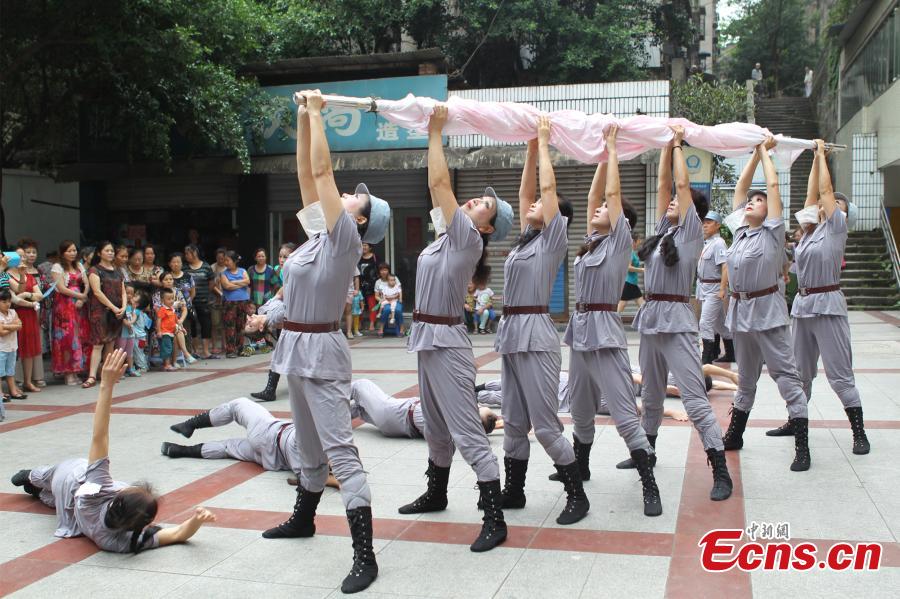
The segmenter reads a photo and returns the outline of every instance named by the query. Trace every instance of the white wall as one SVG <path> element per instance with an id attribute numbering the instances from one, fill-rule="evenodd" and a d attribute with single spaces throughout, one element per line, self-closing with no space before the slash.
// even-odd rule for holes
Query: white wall
<path id="1" fill-rule="evenodd" d="M 6 220 L 5 231 L 8 243 L 13 244 L 21 237 L 31 237 L 39 242 L 39 259 L 43 260 L 44 255 L 48 252 L 56 249 L 60 241 L 67 239 L 78 241 L 80 228 L 79 191 L 78 183 L 56 183 L 48 177 L 28 171 L 3 169 L 2 203 Z M 40 202 L 45 202 L 57 205 L 48 205 Z"/>

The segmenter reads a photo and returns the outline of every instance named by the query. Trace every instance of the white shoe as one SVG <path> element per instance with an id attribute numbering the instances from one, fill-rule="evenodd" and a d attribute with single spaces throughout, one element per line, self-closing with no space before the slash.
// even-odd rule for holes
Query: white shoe
<path id="1" fill-rule="evenodd" d="M 197 360 L 197 359 L 192 356 L 185 358 L 185 360 L 187 363 L 188 364 L 193 364 L 198 361 Z"/>
<path id="2" fill-rule="evenodd" d="M 361 337 L 364 335 L 360 332 L 356 332 L 355 335 L 355 337 Z"/>

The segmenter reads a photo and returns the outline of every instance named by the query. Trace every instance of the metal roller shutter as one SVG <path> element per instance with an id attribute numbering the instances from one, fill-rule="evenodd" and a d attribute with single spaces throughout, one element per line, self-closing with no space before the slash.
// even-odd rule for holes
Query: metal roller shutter
<path id="1" fill-rule="evenodd" d="M 238 196 L 238 176 L 214 175 L 212 176 L 180 176 L 110 180 L 107 184 L 107 193 L 108 209 L 112 211 L 145 210 L 192 208 L 233 208 L 237 206 Z"/>
<path id="2" fill-rule="evenodd" d="M 365 182 L 373 194 L 388 201 L 393 208 L 421 208 L 427 211 L 429 199 L 427 179 L 427 173 L 425 169 L 404 171 L 335 171 L 335 181 L 340 192 L 352 193 L 358 183 Z M 294 211 L 300 208 L 299 186 L 295 172 L 288 174 L 272 174 L 268 176 L 268 210 L 273 211 Z"/>
<path id="3" fill-rule="evenodd" d="M 574 219 L 570 226 L 568 261 L 568 267 L 565 274 L 568 295 L 564 304 L 567 312 L 574 302 L 574 276 L 573 265 L 575 256 L 582 243 L 586 228 L 587 195 L 596 169 L 594 165 L 575 165 L 554 167 L 558 191 L 573 203 Z M 517 213 L 518 192 L 521 175 L 521 169 L 468 169 L 455 172 L 455 184 L 457 199 L 461 201 L 480 196 L 485 186 L 492 186 L 501 198 L 511 203 Z M 638 161 L 620 164 L 620 174 L 623 196 L 631 202 L 638 214 L 639 223 L 635 230 L 642 231 L 645 223 L 646 201 L 646 166 Z M 509 237 L 503 242 L 489 246 L 489 263 L 492 268 L 490 287 L 500 296 L 503 292 L 503 265 L 511 244 L 519 230 L 519 219 L 517 214 Z"/>

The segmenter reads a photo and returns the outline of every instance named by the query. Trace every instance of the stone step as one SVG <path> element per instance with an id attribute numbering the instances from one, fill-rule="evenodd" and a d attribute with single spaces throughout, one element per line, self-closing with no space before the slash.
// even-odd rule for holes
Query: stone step
<path id="1" fill-rule="evenodd" d="M 879 263 L 883 260 L 888 259 L 888 254 L 883 251 L 881 252 L 861 252 L 845 253 L 845 259 L 848 264 L 852 262 L 867 263 Z"/>
<path id="2" fill-rule="evenodd" d="M 876 236 L 871 236 L 851 238 L 847 239 L 846 248 L 847 250 L 858 247 L 877 247 L 884 248 L 886 244 L 884 238 L 880 236 Z"/>
<path id="3" fill-rule="evenodd" d="M 859 297 L 868 296 L 876 296 L 880 297 L 895 296 L 899 293 L 895 286 L 870 287 L 862 286 L 847 286 L 842 284 L 842 289 L 846 297 L 847 296 Z"/>
<path id="4" fill-rule="evenodd" d="M 892 307 L 900 303 L 900 295 L 895 295 L 893 296 L 847 296 L 846 299 L 848 305 L 859 306 L 879 306 L 882 310 L 886 307 Z"/>
<path id="5" fill-rule="evenodd" d="M 842 273 L 841 280 L 842 284 L 865 286 L 881 286 L 893 284 L 893 278 L 890 272 L 884 271 L 885 272 L 865 273 L 852 272 L 850 273 Z"/>

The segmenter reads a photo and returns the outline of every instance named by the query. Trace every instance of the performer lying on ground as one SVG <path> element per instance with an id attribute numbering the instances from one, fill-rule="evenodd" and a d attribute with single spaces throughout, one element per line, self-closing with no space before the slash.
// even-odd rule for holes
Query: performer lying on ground
<path id="1" fill-rule="evenodd" d="M 113 480 L 110 473 L 109 446 L 109 430 L 110 408 L 114 387 L 126 370 L 126 353 L 118 348 L 107 356 L 103 364 L 99 395 L 94 414 L 93 433 L 88 458 L 71 458 L 55 465 L 20 471 L 12 478 L 13 485 L 23 487 L 25 491 L 56 511 L 58 522 L 55 536 L 67 538 L 81 536 L 89 538 L 102 550 L 120 553 L 138 553 L 143 550 L 184 542 L 191 538 L 203 524 L 215 521 L 215 516 L 203 507 L 197 506 L 192 516 L 177 527 L 164 528 L 151 524 L 157 515 L 158 501 L 147 483 L 131 485 Z"/>

